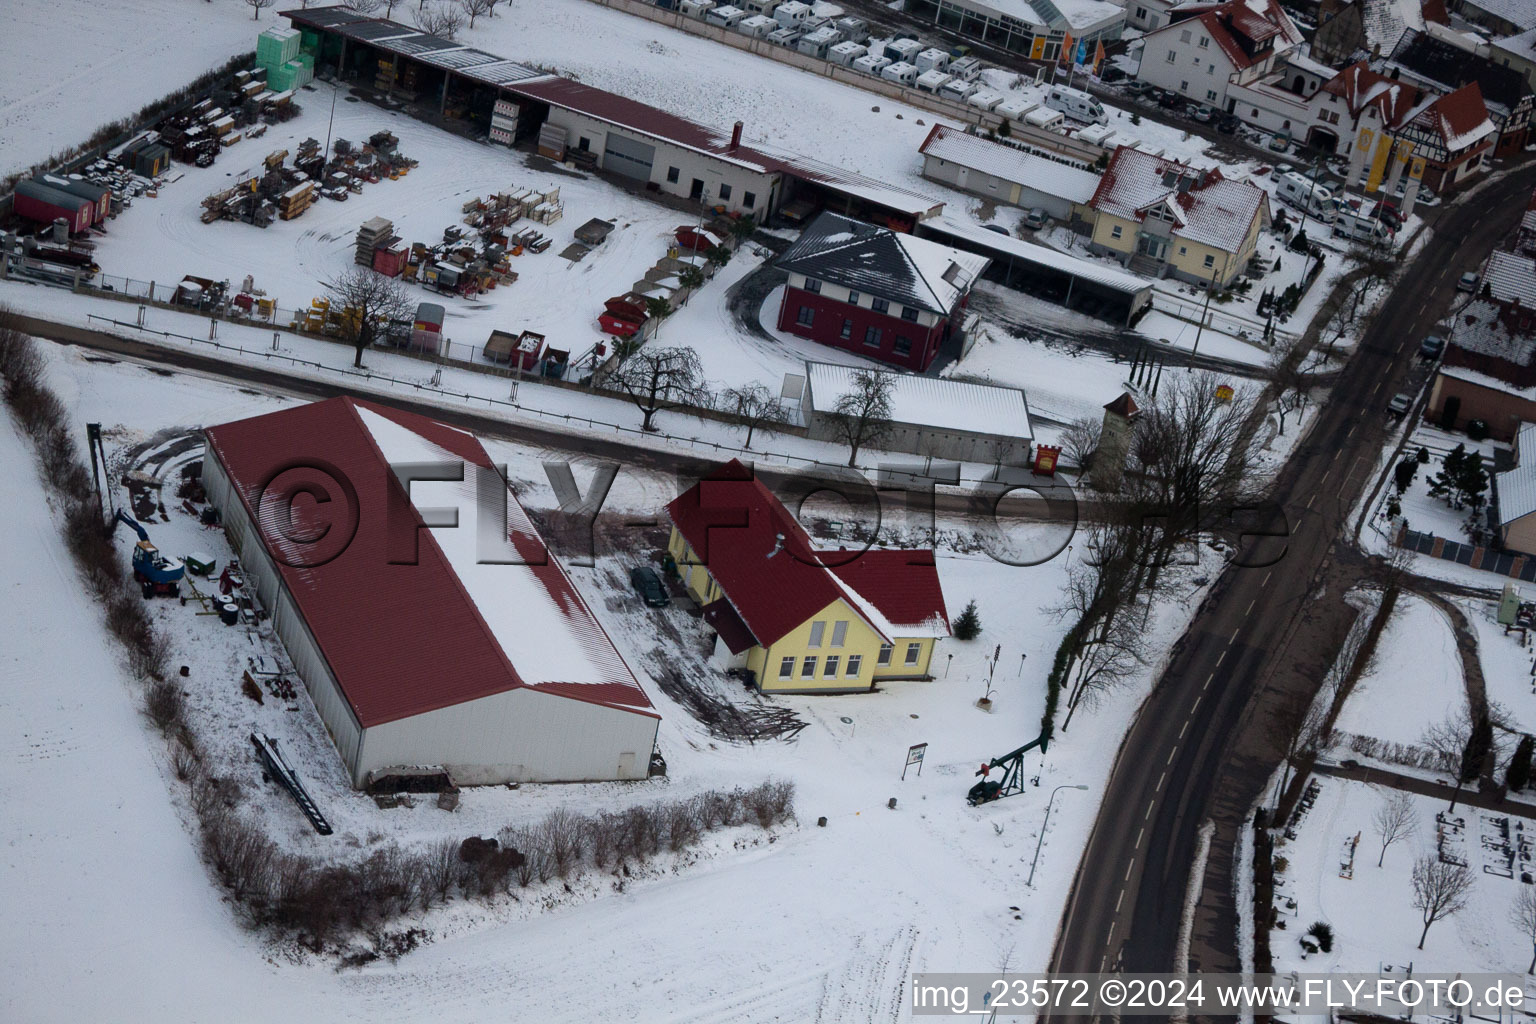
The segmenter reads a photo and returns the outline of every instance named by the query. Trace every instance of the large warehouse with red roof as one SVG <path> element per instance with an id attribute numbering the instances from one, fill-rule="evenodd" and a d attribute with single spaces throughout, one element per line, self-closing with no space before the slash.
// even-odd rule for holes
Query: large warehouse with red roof
<path id="1" fill-rule="evenodd" d="M 647 777 L 659 721 L 647 695 L 529 519 L 505 480 L 474 435 L 421 416 L 344 396 L 206 429 L 203 483 L 258 594 L 357 786 L 365 785 L 371 773 L 402 767 L 441 766 L 460 784 L 640 779 Z"/>

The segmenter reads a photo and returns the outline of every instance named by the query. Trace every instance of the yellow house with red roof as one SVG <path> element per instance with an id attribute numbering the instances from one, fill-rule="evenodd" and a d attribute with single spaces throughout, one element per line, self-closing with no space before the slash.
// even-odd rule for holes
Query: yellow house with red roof
<path id="1" fill-rule="evenodd" d="M 881 680 L 928 679 L 937 639 L 949 635 L 948 619 L 932 550 L 818 549 L 798 522 L 748 467 L 733 459 L 667 505 L 673 527 L 668 548 L 688 593 L 700 604 L 705 619 L 716 632 L 716 651 L 733 667 L 747 669 L 761 691 L 788 693 L 841 693 L 873 690 Z"/>

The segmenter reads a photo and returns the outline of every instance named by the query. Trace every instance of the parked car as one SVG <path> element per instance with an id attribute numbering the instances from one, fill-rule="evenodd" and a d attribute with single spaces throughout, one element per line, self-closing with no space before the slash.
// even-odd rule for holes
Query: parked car
<path id="1" fill-rule="evenodd" d="M 1291 136 L 1287 133 L 1281 133 L 1271 137 L 1268 146 L 1268 150 L 1279 153 L 1284 153 L 1289 151 L 1291 143 Z"/>
<path id="2" fill-rule="evenodd" d="M 1226 114 L 1218 118 L 1215 125 L 1217 131 L 1223 134 L 1232 135 L 1238 131 L 1242 124 L 1241 120 L 1234 115 L 1230 114 Z"/>
<path id="3" fill-rule="evenodd" d="M 1475 293 L 1478 288 L 1480 280 L 1479 275 L 1475 272 L 1470 271 L 1463 274 L 1459 279 L 1457 285 L 1457 290 L 1464 292 Z"/>
<path id="4" fill-rule="evenodd" d="M 1120 67 L 1110 64 L 1106 64 L 1100 74 L 1100 80 L 1106 84 L 1113 84 L 1126 79 L 1127 75 Z"/>
<path id="5" fill-rule="evenodd" d="M 646 566 L 638 566 L 631 569 L 630 578 L 633 587 L 648 606 L 661 607 L 670 604 L 670 597 L 660 576 L 654 569 Z"/>
<path id="6" fill-rule="evenodd" d="M 1293 171 L 1292 165 L 1284 162 L 1280 162 L 1275 164 L 1270 174 L 1270 180 L 1277 182 L 1281 181 L 1285 176 Z"/>
<path id="7" fill-rule="evenodd" d="M 1165 90 L 1158 99 L 1159 106 L 1177 112 L 1182 111 L 1185 106 L 1185 102 L 1184 98 L 1173 92 Z"/>
<path id="8" fill-rule="evenodd" d="M 1157 91 L 1155 87 L 1143 81 L 1135 80 L 1131 80 L 1124 87 L 1125 94 L 1133 98 L 1147 98 Z"/>
<path id="9" fill-rule="evenodd" d="M 1209 106 L 1204 104 L 1199 104 L 1194 110 L 1191 115 L 1196 122 L 1204 124 L 1209 124 L 1216 120 L 1218 115 L 1216 110 Z"/>
<path id="10" fill-rule="evenodd" d="M 1407 414 L 1412 404 L 1412 396 L 1406 393 L 1397 393 L 1389 402 L 1387 409 L 1388 413 L 1394 418 L 1401 419 Z"/>
<path id="11" fill-rule="evenodd" d="M 1033 208 L 1027 211 L 1023 219 L 1024 226 L 1033 231 L 1043 230 L 1049 223 L 1049 217 L 1043 209 Z"/>
<path id="12" fill-rule="evenodd" d="M 1446 343 L 1443 337 L 1436 335 L 1430 335 L 1425 337 L 1421 343 L 1419 351 L 1421 358 L 1428 360 L 1438 359 L 1442 354 Z"/>
<path id="13" fill-rule="evenodd" d="M 986 224 L 981 226 L 987 230 L 1007 236 L 1011 234 L 1007 228 L 997 224 Z"/>

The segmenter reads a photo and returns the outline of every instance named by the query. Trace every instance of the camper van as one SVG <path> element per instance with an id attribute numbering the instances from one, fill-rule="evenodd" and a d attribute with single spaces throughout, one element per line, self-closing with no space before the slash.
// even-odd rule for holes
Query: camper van
<path id="1" fill-rule="evenodd" d="M 867 47 L 860 43 L 848 39 L 829 48 L 828 59 L 836 64 L 844 66 L 852 66 L 855 61 L 865 56 L 867 52 Z"/>
<path id="2" fill-rule="evenodd" d="M 966 56 L 952 60 L 946 70 L 957 78 L 967 81 L 973 81 L 979 77 L 982 67 L 980 59 L 973 56 Z"/>
<path id="3" fill-rule="evenodd" d="M 969 105 L 984 111 L 990 112 L 1004 100 L 1003 95 L 995 90 L 982 88 L 971 95 L 964 101 Z"/>
<path id="4" fill-rule="evenodd" d="M 1042 106 L 1027 112 L 1024 117 L 1025 123 L 1031 127 L 1048 130 L 1060 130 L 1065 120 L 1065 115 L 1059 111 Z"/>
<path id="5" fill-rule="evenodd" d="M 834 23 L 846 40 L 861 44 L 867 43 L 870 37 L 869 28 L 867 22 L 860 18 L 848 16 L 836 18 Z"/>
<path id="6" fill-rule="evenodd" d="M 685 16 L 701 20 L 705 19 L 707 13 L 716 6 L 715 0 L 681 0 L 678 10 Z"/>
<path id="7" fill-rule="evenodd" d="M 737 31 L 752 38 L 765 38 L 770 33 L 778 28 L 777 22 L 771 17 L 761 14 L 753 14 L 741 20 L 736 26 Z"/>
<path id="8" fill-rule="evenodd" d="M 1057 86 L 1050 89 L 1044 102 L 1046 106 L 1059 111 L 1072 119 L 1089 124 L 1106 124 L 1108 119 L 1103 107 L 1089 94 L 1083 91 L 1067 87 Z"/>
<path id="9" fill-rule="evenodd" d="M 1276 195 L 1281 201 L 1326 224 L 1334 224 L 1338 213 L 1331 190 L 1314 182 L 1298 172 L 1289 172 L 1279 179 Z"/>
<path id="10" fill-rule="evenodd" d="M 943 84 L 938 92 L 941 98 L 948 99 L 957 102 L 964 102 L 980 89 L 976 82 L 963 80 L 952 76 L 949 81 Z"/>
<path id="11" fill-rule="evenodd" d="M 1358 209 L 1348 202 L 1339 206 L 1338 214 L 1331 227 L 1332 234 L 1353 241 L 1376 245 L 1387 245 L 1392 241 L 1395 231 L 1382 215 L 1383 209 L 1379 202 L 1367 200 L 1360 202 Z"/>
<path id="12" fill-rule="evenodd" d="M 720 27 L 734 29 L 747 14 L 739 8 L 729 5 L 715 7 L 707 12 L 705 16 L 706 23 Z"/>
<path id="13" fill-rule="evenodd" d="M 895 62 L 915 63 L 916 55 L 923 50 L 922 44 L 915 39 L 905 38 L 897 38 L 886 44 L 883 52 L 885 56 Z"/>
<path id="14" fill-rule="evenodd" d="M 946 51 L 935 48 L 930 48 L 921 51 L 917 54 L 914 62 L 921 73 L 936 70 L 942 71 L 946 70 L 949 62 L 949 55 Z"/>
<path id="15" fill-rule="evenodd" d="M 869 75 L 879 77 L 884 69 L 892 63 L 890 59 L 882 55 L 872 53 L 855 59 L 851 66 L 856 70 Z"/>
<path id="16" fill-rule="evenodd" d="M 904 61 L 899 61 L 886 65 L 880 72 L 881 78 L 906 86 L 913 86 L 918 73 L 917 68 L 913 65 Z"/>
<path id="17" fill-rule="evenodd" d="M 917 90 L 936 95 L 944 85 L 951 80 L 951 76 L 942 70 L 932 69 L 918 75 L 915 82 Z"/>
<path id="18" fill-rule="evenodd" d="M 1003 101 L 994 108 L 994 112 L 1005 119 L 1016 121 L 1022 119 L 1026 113 L 1035 108 L 1035 104 L 1026 99 L 1018 98 L 1011 98 Z"/>

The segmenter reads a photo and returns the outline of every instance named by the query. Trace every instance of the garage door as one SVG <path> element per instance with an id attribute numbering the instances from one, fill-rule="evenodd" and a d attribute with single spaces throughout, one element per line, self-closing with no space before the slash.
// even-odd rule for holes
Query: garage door
<path id="1" fill-rule="evenodd" d="M 642 180 L 650 180 L 655 151 L 653 146 L 624 136 L 611 130 L 606 136 L 603 166 L 607 170 Z"/>

